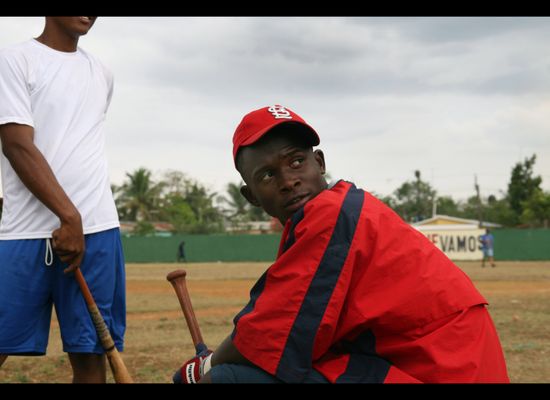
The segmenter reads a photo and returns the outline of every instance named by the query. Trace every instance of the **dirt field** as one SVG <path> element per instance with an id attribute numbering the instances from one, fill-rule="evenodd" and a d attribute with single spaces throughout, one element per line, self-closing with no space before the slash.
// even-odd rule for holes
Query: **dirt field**
<path id="1" fill-rule="evenodd" d="M 550 382 L 550 262 L 500 262 L 495 269 L 489 268 L 481 269 L 478 263 L 457 263 L 471 278 L 477 287 L 490 303 L 489 309 L 498 330 L 507 360 L 508 370 L 512 382 Z M 135 381 L 145 383 L 169 383 L 173 373 L 182 363 L 193 355 L 193 348 L 190 336 L 173 289 L 165 278 L 167 273 L 183 265 L 174 264 L 127 264 L 127 328 L 125 348 L 122 356 Z M 205 341 L 213 348 L 232 330 L 232 318 L 247 303 L 249 290 L 268 265 L 264 263 L 216 263 L 212 264 L 184 264 L 188 274 L 188 286 Z M 62 351 L 58 325 L 54 317 L 50 333 L 50 340 L 47 355 L 42 357 L 10 357 L 0 370 L 0 382 L 71 382 L 71 370 L 67 357 Z M 110 370 L 108 376 L 109 382 L 113 382 Z"/>

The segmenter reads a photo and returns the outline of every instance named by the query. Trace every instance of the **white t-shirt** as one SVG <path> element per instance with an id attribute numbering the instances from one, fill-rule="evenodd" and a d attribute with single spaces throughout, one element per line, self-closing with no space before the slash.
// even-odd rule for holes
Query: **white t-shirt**
<path id="1" fill-rule="evenodd" d="M 85 234 L 98 232 L 120 226 L 109 181 L 108 166 L 104 147 L 105 143 L 104 122 L 113 91 L 113 78 L 111 72 L 96 58 L 80 48 L 70 53 L 57 51 L 33 39 L 23 43 L 0 50 L 0 124 L 13 123 L 28 125 L 34 128 L 34 142 L 49 164 L 61 186 L 81 214 Z M 0 231 L 0 240 L 19 239 L 48 238 L 60 225 L 59 218 L 40 202 L 23 184 L 4 155 L 0 154 L 0 164 L 4 200 Z"/>

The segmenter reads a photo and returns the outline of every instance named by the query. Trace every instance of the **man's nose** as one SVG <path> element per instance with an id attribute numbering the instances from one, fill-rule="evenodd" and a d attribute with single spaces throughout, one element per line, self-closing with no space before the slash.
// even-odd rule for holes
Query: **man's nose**
<path id="1" fill-rule="evenodd" d="M 279 186 L 280 190 L 284 192 L 293 190 L 296 187 L 300 185 L 300 180 L 299 176 L 293 170 L 282 171 L 279 178 Z"/>

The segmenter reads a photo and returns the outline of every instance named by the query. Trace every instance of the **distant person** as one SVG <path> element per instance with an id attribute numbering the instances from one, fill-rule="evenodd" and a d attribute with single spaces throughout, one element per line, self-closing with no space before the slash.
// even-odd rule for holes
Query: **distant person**
<path id="1" fill-rule="evenodd" d="M 113 75 L 100 60 L 78 46 L 79 38 L 89 32 L 97 17 L 46 17 L 44 29 L 40 36 L 0 50 L 0 138 L 3 152 L 0 156 L 4 201 L 0 227 L 0 366 L 9 356 L 24 355 L 40 356 L 46 354 L 53 305 L 57 315 L 64 352 L 68 353 L 74 383 L 106 383 L 106 356 L 73 272 L 80 269 L 105 320 L 118 350 L 122 351 L 126 326 L 125 269 L 117 212 L 110 185 L 105 146 L 105 120 L 113 92 Z"/>
<path id="2" fill-rule="evenodd" d="M 494 237 L 489 228 L 487 228 L 485 234 L 481 236 L 481 241 L 483 254 L 482 267 L 485 267 L 485 262 L 488 260 L 493 268 L 496 266 L 494 260 Z"/>
<path id="3" fill-rule="evenodd" d="M 177 262 L 187 262 L 186 258 L 185 249 L 185 241 L 181 241 L 181 242 L 178 247 L 177 258 Z"/>
<path id="4" fill-rule="evenodd" d="M 317 132 L 299 116 L 287 108 L 277 105 L 252 111 L 243 118 L 233 135 L 233 161 L 245 183 L 240 192 L 248 201 L 279 220 L 285 226 L 276 259 L 251 289 L 249 303 L 235 316 L 233 329 L 215 350 L 203 349 L 174 374 L 174 382 L 199 383 L 443 383 L 509 382 L 502 348 L 493 322 L 486 307 L 487 302 L 464 272 L 422 234 L 405 222 L 392 210 L 369 193 L 344 180 L 328 185 L 325 178 L 325 159 L 322 150 L 312 148 L 320 142 Z"/>

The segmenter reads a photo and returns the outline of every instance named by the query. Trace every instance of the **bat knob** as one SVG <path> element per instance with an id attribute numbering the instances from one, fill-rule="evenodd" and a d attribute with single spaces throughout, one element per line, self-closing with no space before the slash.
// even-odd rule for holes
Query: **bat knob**
<path id="1" fill-rule="evenodd" d="M 186 271 L 182 269 L 178 269 L 167 274 L 166 278 L 168 281 L 172 281 L 179 278 L 185 278 L 186 274 Z"/>

